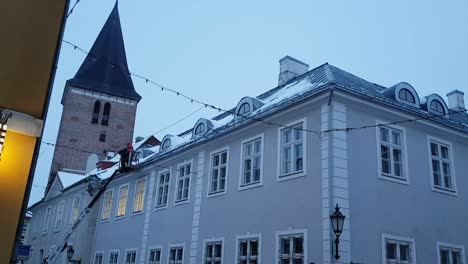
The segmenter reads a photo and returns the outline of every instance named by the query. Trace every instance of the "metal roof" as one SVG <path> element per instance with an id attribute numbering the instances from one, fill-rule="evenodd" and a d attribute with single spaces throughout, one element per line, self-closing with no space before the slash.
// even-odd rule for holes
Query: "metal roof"
<path id="1" fill-rule="evenodd" d="M 128 99 L 139 101 L 141 97 L 135 90 L 130 74 L 127 63 L 125 50 L 118 9 L 118 3 L 117 1 L 106 22 L 101 30 L 90 51 L 80 67 L 74 78 L 67 81 L 68 85 L 70 85 L 81 88 Z"/>

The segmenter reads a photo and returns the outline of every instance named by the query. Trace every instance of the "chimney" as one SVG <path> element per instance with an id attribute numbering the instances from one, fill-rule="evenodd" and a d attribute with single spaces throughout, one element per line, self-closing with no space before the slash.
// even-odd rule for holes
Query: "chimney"
<path id="1" fill-rule="evenodd" d="M 464 110 L 465 108 L 464 97 L 464 93 L 458 90 L 456 90 L 449 92 L 447 95 L 448 99 L 449 109 L 456 111 Z"/>
<path id="2" fill-rule="evenodd" d="M 280 86 L 286 83 L 294 78 L 307 72 L 309 67 L 309 65 L 301 61 L 289 56 L 286 56 L 279 60 L 280 66 L 280 71 L 278 81 L 278 86 Z"/>

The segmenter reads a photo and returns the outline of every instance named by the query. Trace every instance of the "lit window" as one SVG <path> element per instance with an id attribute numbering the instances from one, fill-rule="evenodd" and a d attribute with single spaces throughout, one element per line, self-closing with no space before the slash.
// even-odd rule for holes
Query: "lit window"
<path id="1" fill-rule="evenodd" d="M 127 252 L 126 256 L 126 260 L 125 264 L 135 264 L 136 262 L 136 251 L 131 251 Z"/>
<path id="2" fill-rule="evenodd" d="M 260 183 L 261 181 L 261 173 L 262 167 L 261 169 L 262 159 L 262 138 L 256 138 L 256 139 L 243 143 L 242 148 L 242 174 L 241 187 L 253 184 Z"/>
<path id="3" fill-rule="evenodd" d="M 182 264 L 183 256 L 183 247 L 171 247 L 169 253 L 169 264 Z"/>
<path id="4" fill-rule="evenodd" d="M 101 124 L 105 126 L 108 126 L 110 113 L 111 106 L 109 102 L 106 102 L 104 106 L 103 117 L 102 115 L 102 120 Z"/>
<path id="5" fill-rule="evenodd" d="M 178 202 L 187 201 L 189 196 L 190 183 L 191 169 L 191 163 L 180 166 L 179 165 L 178 172 L 177 186 L 176 193 L 176 197 L 175 202 L 177 203 Z"/>
<path id="6" fill-rule="evenodd" d="M 204 264 L 222 264 L 222 241 L 211 241 L 205 243 Z"/>
<path id="7" fill-rule="evenodd" d="M 380 139 L 380 147 L 381 169 L 381 175 L 383 176 L 395 178 L 401 180 L 406 180 L 404 172 L 403 155 L 403 131 L 392 128 L 386 127 L 379 127 Z"/>
<path id="8" fill-rule="evenodd" d="M 150 249 L 149 256 L 149 264 L 160 264 L 161 260 L 161 249 L 157 248 L 159 249 Z"/>
<path id="9" fill-rule="evenodd" d="M 199 135 L 203 134 L 206 130 L 206 127 L 204 123 L 200 123 L 196 126 L 195 131 L 195 135 Z"/>
<path id="10" fill-rule="evenodd" d="M 102 264 L 103 262 L 103 254 L 101 253 L 96 253 L 95 258 L 94 264 Z"/>
<path id="11" fill-rule="evenodd" d="M 278 263 L 283 264 L 301 264 L 305 263 L 304 248 L 304 234 L 298 233 L 300 234 L 296 234 L 284 235 L 279 236 L 279 258 Z"/>
<path id="12" fill-rule="evenodd" d="M 445 243 L 438 243 L 438 250 L 439 260 L 438 264 L 463 264 L 464 258 L 464 250 L 463 246 L 459 246 Z"/>
<path id="13" fill-rule="evenodd" d="M 98 122 L 100 110 L 101 103 L 100 101 L 96 101 L 94 105 L 92 119 L 92 124 L 97 124 Z"/>
<path id="14" fill-rule="evenodd" d="M 168 171 L 159 174 L 158 189 L 156 205 L 156 207 L 164 207 L 167 205 L 168 201 L 168 196 L 170 180 L 170 172 Z"/>
<path id="15" fill-rule="evenodd" d="M 170 147 L 171 146 L 171 142 L 170 139 L 165 139 L 167 140 L 164 140 L 162 145 L 161 147 L 162 149 L 166 149 Z"/>
<path id="16" fill-rule="evenodd" d="M 385 258 L 387 264 L 409 264 L 413 263 L 414 246 L 411 240 L 403 238 L 399 239 L 394 239 L 390 237 L 384 238 Z"/>
<path id="17" fill-rule="evenodd" d="M 416 102 L 414 97 L 412 93 L 407 89 L 401 89 L 399 92 L 399 97 L 400 99 L 414 104 Z"/>
<path id="18" fill-rule="evenodd" d="M 58 204 L 56 215 L 54 227 L 55 230 L 59 230 L 62 222 L 64 206 L 64 202 L 63 201 Z"/>
<path id="19" fill-rule="evenodd" d="M 141 212 L 143 210 L 144 202 L 145 191 L 146 183 L 146 179 L 142 179 L 136 182 L 136 189 L 135 193 L 133 209 L 133 213 Z"/>
<path id="20" fill-rule="evenodd" d="M 212 154 L 211 161 L 211 174 L 210 183 L 209 194 L 221 193 L 225 191 L 226 189 L 227 162 L 228 154 L 227 149 L 219 152 Z"/>
<path id="21" fill-rule="evenodd" d="M 281 157 L 280 162 L 281 166 L 280 177 L 283 177 L 291 174 L 298 173 L 303 171 L 303 122 L 298 124 L 281 130 L 281 154 L 280 152 Z"/>
<path id="22" fill-rule="evenodd" d="M 244 117 L 250 113 L 251 109 L 250 104 L 248 103 L 243 103 L 239 108 L 238 113 L 237 111 L 238 116 L 243 117 Z"/>
<path id="23" fill-rule="evenodd" d="M 127 185 L 121 186 L 119 190 L 118 206 L 117 209 L 116 217 L 120 217 L 125 215 L 127 202 L 128 194 L 128 183 Z"/>
<path id="24" fill-rule="evenodd" d="M 119 253 L 117 252 L 111 252 L 109 258 L 109 264 L 116 264 L 118 263 L 118 259 Z"/>
<path id="25" fill-rule="evenodd" d="M 441 143 L 436 141 L 430 140 L 430 149 L 432 172 L 433 184 L 434 188 L 454 192 L 455 190 L 452 170 L 451 166 L 452 166 L 451 162 L 452 158 L 450 155 L 450 145 Z"/>
<path id="26" fill-rule="evenodd" d="M 257 237 L 253 237 L 251 238 L 239 239 L 238 242 L 238 249 L 237 264 L 255 264 L 259 263 L 259 247 L 260 249 L 259 242 L 259 238 Z"/>
<path id="27" fill-rule="evenodd" d="M 80 207 L 80 203 L 81 197 L 79 196 L 75 196 L 73 200 L 72 207 L 72 223 L 74 223 L 78 217 L 79 215 Z"/>
<path id="28" fill-rule="evenodd" d="M 113 192 L 111 191 L 107 191 L 104 195 L 102 210 L 101 215 L 101 220 L 108 220 L 110 216 Z"/>
<path id="29" fill-rule="evenodd" d="M 441 114 L 442 115 L 446 114 L 445 113 L 444 107 L 443 106 L 441 102 L 440 104 L 440 102 L 436 100 L 432 100 L 430 104 L 430 108 L 431 110 Z"/>

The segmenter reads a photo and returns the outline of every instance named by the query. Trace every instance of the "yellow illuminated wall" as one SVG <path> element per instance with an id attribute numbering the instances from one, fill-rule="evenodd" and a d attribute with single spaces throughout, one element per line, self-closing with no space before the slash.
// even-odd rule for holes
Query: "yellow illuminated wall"
<path id="1" fill-rule="evenodd" d="M 37 138 L 21 134 L 11 131 L 7 131 L 3 152 L 0 159 L 0 227 L 2 227 L 0 230 L 0 263 L 9 263 L 11 250 L 13 246 L 17 224 L 19 218 L 26 187 L 28 177 Z"/>

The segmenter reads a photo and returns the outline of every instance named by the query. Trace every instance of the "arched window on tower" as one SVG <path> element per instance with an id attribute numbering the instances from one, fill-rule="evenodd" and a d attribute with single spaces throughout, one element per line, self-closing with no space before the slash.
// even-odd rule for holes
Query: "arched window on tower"
<path id="1" fill-rule="evenodd" d="M 111 106 L 109 102 L 106 102 L 104 106 L 104 110 L 102 120 L 102 125 L 108 126 L 110 112 Z"/>
<path id="2" fill-rule="evenodd" d="M 93 113 L 92 118 L 92 124 L 96 124 L 98 123 L 100 110 L 101 102 L 98 100 L 97 100 L 94 105 Z"/>

